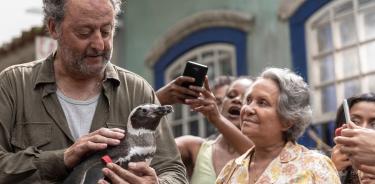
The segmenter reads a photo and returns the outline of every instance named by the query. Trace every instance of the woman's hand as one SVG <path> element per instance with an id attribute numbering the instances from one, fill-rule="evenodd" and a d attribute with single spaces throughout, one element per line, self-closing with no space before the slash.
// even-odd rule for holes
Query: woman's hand
<path id="1" fill-rule="evenodd" d="M 220 118 L 221 114 L 218 106 L 216 102 L 216 99 L 214 95 L 210 89 L 207 76 L 206 77 L 204 84 L 204 88 L 195 86 L 190 86 L 190 90 L 191 89 L 201 94 L 198 98 L 194 99 L 187 99 L 185 100 L 186 104 L 190 106 L 193 110 L 201 113 L 207 118 L 209 122 L 213 123 L 217 122 Z"/>
<path id="2" fill-rule="evenodd" d="M 361 182 L 361 183 L 365 184 L 363 183 L 374 183 L 375 179 L 375 168 L 374 166 L 370 166 L 368 167 L 370 172 L 366 171 L 364 171 L 358 170 L 358 175 Z M 370 181 L 372 182 L 369 182 Z"/>
<path id="3" fill-rule="evenodd" d="M 356 168 L 360 169 L 360 165 L 375 166 L 375 158 L 374 160 L 375 152 L 375 142 L 373 141 L 375 136 L 375 130 L 364 128 L 358 127 L 350 124 L 351 128 L 346 128 L 342 130 L 341 136 L 339 136 L 334 139 L 337 144 L 343 145 L 339 148 L 342 153 L 347 154 L 352 161 Z"/>
<path id="4" fill-rule="evenodd" d="M 341 145 L 338 144 L 334 146 L 332 150 L 331 159 L 333 162 L 335 166 L 338 171 L 342 171 L 346 168 L 351 165 L 350 159 L 349 159 L 348 155 L 341 153 L 340 149 Z"/>

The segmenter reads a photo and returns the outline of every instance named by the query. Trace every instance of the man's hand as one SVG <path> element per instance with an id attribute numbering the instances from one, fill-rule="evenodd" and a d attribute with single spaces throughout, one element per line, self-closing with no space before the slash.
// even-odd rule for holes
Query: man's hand
<path id="1" fill-rule="evenodd" d="M 71 146 L 65 150 L 64 155 L 64 163 L 67 168 L 72 168 L 80 162 L 83 157 L 93 152 L 105 149 L 109 145 L 114 146 L 119 144 L 121 139 L 125 138 L 125 131 L 121 129 L 117 128 L 107 129 L 109 128 L 102 128 L 86 135 L 81 137 Z"/>
<path id="2" fill-rule="evenodd" d="M 179 77 L 172 81 L 157 91 L 156 94 L 162 106 L 163 105 L 172 105 L 177 103 L 181 103 L 184 104 L 185 100 L 185 99 L 190 98 L 198 97 L 199 95 L 200 94 L 192 90 L 181 86 L 183 82 L 194 82 L 195 79 L 191 77 L 183 76 L 179 76 Z"/>
<path id="3" fill-rule="evenodd" d="M 158 184 L 158 178 L 156 173 L 154 169 L 148 166 L 146 162 L 138 162 L 136 163 L 129 163 L 128 170 L 123 169 L 123 168 L 116 164 L 112 163 L 107 164 L 107 168 L 104 168 L 103 171 L 104 175 L 109 179 L 110 179 L 112 184 Z M 104 184 L 110 184 L 104 180 L 101 180 L 97 183 Z"/>

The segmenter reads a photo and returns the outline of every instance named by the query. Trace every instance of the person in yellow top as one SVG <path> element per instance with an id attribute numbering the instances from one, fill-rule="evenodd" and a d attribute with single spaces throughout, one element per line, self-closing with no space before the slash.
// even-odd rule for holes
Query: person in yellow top
<path id="1" fill-rule="evenodd" d="M 268 184 L 272 183 L 283 184 L 308 184 L 313 183 L 320 184 L 324 183 L 335 184 L 340 184 L 338 174 L 331 160 L 326 156 L 321 154 L 316 151 L 309 150 L 303 146 L 296 143 L 297 138 L 303 133 L 305 129 L 311 121 L 312 115 L 309 103 L 309 90 L 307 85 L 301 77 L 287 69 L 271 68 L 267 68 L 255 81 L 246 93 L 240 114 L 241 126 L 241 131 L 254 142 L 254 146 L 237 159 L 231 161 L 223 168 L 216 181 L 217 184 L 231 183 L 232 184 Z"/>

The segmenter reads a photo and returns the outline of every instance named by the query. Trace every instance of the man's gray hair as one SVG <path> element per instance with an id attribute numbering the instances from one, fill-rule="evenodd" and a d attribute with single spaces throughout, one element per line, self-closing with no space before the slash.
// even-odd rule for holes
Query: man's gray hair
<path id="1" fill-rule="evenodd" d="M 47 25 L 48 21 L 50 18 L 56 21 L 57 25 L 60 25 L 64 18 L 65 14 L 65 5 L 68 0 L 43 0 L 43 4 L 44 20 L 45 25 Z M 122 1 L 120 0 L 110 0 L 111 4 L 113 5 L 116 17 L 120 14 L 121 10 L 121 5 Z M 118 20 L 114 21 L 117 22 L 117 21 Z"/>
<path id="2" fill-rule="evenodd" d="M 274 68 L 267 68 L 262 72 L 261 77 L 266 79 L 270 79 L 275 82 L 278 86 L 280 93 L 278 101 L 278 105 L 277 109 L 278 113 L 282 119 L 291 124 L 291 128 L 286 131 L 283 138 L 287 141 L 291 141 L 295 142 L 304 132 L 307 126 L 311 123 L 312 119 L 312 111 L 310 105 L 310 98 L 309 89 L 308 85 L 304 81 L 302 77 L 296 74 L 288 69 Z"/>

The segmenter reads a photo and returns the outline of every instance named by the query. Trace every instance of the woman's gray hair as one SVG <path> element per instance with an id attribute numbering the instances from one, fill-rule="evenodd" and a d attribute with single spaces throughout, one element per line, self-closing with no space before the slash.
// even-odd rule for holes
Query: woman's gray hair
<path id="1" fill-rule="evenodd" d="M 44 23 L 46 26 L 50 18 L 56 21 L 57 25 L 60 25 L 64 18 L 65 14 L 65 5 L 68 0 L 43 0 Z M 120 0 L 110 0 L 111 4 L 113 5 L 116 17 L 116 21 L 115 21 L 117 24 L 117 17 L 120 13 L 121 11 L 121 7 L 122 1 Z"/>
<path id="2" fill-rule="evenodd" d="M 304 132 L 307 127 L 312 121 L 312 111 L 310 105 L 310 98 L 309 89 L 308 85 L 304 81 L 302 77 L 296 74 L 288 69 L 274 68 L 267 68 L 262 72 L 261 77 L 266 79 L 270 79 L 275 82 L 278 86 L 280 93 L 278 101 L 278 105 L 277 109 L 278 113 L 282 119 L 291 124 L 291 128 L 286 131 L 283 138 L 287 141 L 291 141 L 295 142 Z"/>

